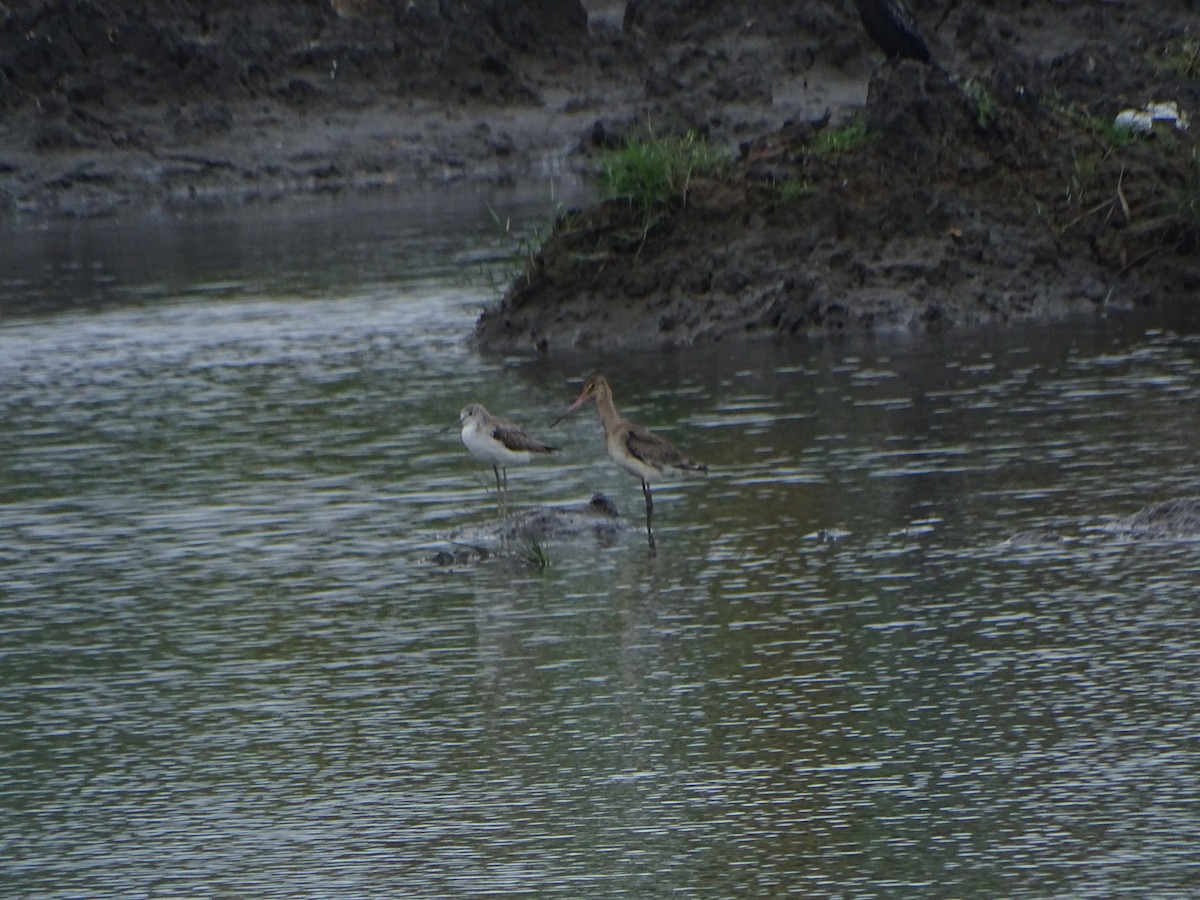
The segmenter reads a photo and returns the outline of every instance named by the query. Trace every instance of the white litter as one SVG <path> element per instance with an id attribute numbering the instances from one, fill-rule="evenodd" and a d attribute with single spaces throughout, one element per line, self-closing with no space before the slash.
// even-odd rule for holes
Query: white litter
<path id="1" fill-rule="evenodd" d="M 1149 102 L 1142 110 L 1128 109 L 1122 110 L 1113 122 L 1115 128 L 1142 133 L 1150 133 L 1157 122 L 1171 123 L 1177 130 L 1184 131 L 1190 126 L 1187 118 L 1181 113 L 1175 101 Z"/>

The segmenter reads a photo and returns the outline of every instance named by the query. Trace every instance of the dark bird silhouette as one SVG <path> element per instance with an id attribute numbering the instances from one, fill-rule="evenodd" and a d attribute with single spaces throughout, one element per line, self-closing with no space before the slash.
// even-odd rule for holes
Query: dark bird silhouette
<path id="1" fill-rule="evenodd" d="M 883 51 L 890 61 L 905 58 L 914 59 L 927 64 L 931 63 L 931 56 L 928 48 L 918 30 L 916 21 L 906 0 L 855 0 L 864 27 L 868 35 Z"/>

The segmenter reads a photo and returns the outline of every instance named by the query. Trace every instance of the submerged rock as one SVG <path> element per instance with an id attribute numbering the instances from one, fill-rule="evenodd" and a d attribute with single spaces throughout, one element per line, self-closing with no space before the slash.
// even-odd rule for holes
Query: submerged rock
<path id="1" fill-rule="evenodd" d="M 1104 532 L 1122 537 L 1139 538 L 1200 539 L 1200 497 L 1173 499 L 1152 504 L 1133 514 L 1115 519 L 1101 527 Z"/>
<path id="2" fill-rule="evenodd" d="M 1053 529 L 1045 528 L 1033 528 L 1013 534 L 1000 544 L 1001 548 L 1032 548 L 1047 547 L 1061 544 L 1071 540 Z"/>
<path id="3" fill-rule="evenodd" d="M 602 493 L 596 493 L 586 504 L 560 507 L 546 506 L 503 518 L 493 523 L 472 526 L 449 536 L 448 545 L 429 557 L 429 561 L 439 565 L 452 565 L 484 560 L 494 556 L 509 555 L 527 557 L 543 542 L 588 539 L 609 543 L 632 526 L 620 517 L 615 504 Z"/>
<path id="4" fill-rule="evenodd" d="M 585 537 L 610 538 L 629 528 L 629 524 L 620 518 L 615 504 L 602 493 L 596 493 L 586 505 L 562 508 L 552 507 L 541 507 L 516 517 L 503 525 L 500 531 L 501 540 L 533 539 L 538 541 Z"/>
<path id="5" fill-rule="evenodd" d="M 1001 544 L 1001 548 L 1010 549 L 1044 548 L 1081 540 L 1094 541 L 1116 537 L 1128 540 L 1200 540 L 1200 497 L 1172 499 L 1152 504 L 1132 514 L 1114 519 L 1098 527 L 1083 527 L 1076 533 L 1066 534 L 1051 528 L 1033 528 L 1013 534 Z"/>

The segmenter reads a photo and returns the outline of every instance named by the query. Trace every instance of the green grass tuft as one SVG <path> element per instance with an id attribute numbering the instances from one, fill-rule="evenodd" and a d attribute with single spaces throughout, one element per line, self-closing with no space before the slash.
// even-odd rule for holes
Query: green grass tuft
<path id="1" fill-rule="evenodd" d="M 685 202 L 692 182 L 699 177 L 726 179 L 733 172 L 732 160 L 728 153 L 714 148 L 692 131 L 680 137 L 657 138 L 651 133 L 647 138 L 629 138 L 620 149 L 606 153 L 602 162 L 601 185 L 605 197 L 629 200 L 631 204 L 647 211 L 663 210 L 676 202 Z"/>
<path id="2" fill-rule="evenodd" d="M 999 107 L 997 99 L 983 83 L 976 79 L 969 79 L 963 85 L 963 91 L 974 106 L 976 121 L 979 127 L 986 130 L 998 115 Z"/>
<path id="3" fill-rule="evenodd" d="M 1068 121 L 1097 138 L 1106 152 L 1125 147 L 1147 135 L 1143 133 L 1115 126 L 1113 119 L 1080 108 L 1073 104 L 1060 104 L 1055 106 Z"/>
<path id="4" fill-rule="evenodd" d="M 1154 60 L 1157 65 L 1185 78 L 1194 79 L 1200 78 L 1200 39 L 1190 35 L 1185 35 L 1167 44 L 1158 59 Z"/>
<path id="5" fill-rule="evenodd" d="M 779 183 L 778 186 L 781 202 L 796 202 L 812 191 L 812 184 L 806 179 L 798 177 L 789 177 Z"/>
<path id="6" fill-rule="evenodd" d="M 837 128 L 826 128 L 817 133 L 809 143 L 807 149 L 811 156 L 822 158 L 830 158 L 840 156 L 873 140 L 873 135 L 863 118 L 857 117 Z"/>
<path id="7" fill-rule="evenodd" d="M 538 571 L 544 570 L 550 566 L 550 557 L 544 544 L 528 527 L 521 527 L 519 534 L 519 545 L 516 551 L 516 557 L 527 566 Z"/>
<path id="8" fill-rule="evenodd" d="M 1200 151 L 1192 147 L 1186 176 L 1181 184 L 1166 191 L 1166 210 L 1178 233 L 1182 244 L 1192 248 L 1192 253 L 1200 243 Z"/>

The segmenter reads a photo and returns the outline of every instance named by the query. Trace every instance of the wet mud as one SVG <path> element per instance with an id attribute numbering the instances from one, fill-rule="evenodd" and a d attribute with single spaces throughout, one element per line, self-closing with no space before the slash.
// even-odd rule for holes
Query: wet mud
<path id="1" fill-rule="evenodd" d="M 497 184 L 595 173 L 604 155 L 631 134 L 698 135 L 735 157 L 732 175 L 690 183 L 685 194 L 652 217 L 618 198 L 566 213 L 503 298 L 482 316 L 471 340 L 486 352 L 544 352 L 577 347 L 673 346 L 851 330 L 924 330 L 1139 309 L 1196 313 L 1200 172 L 1194 130 L 1159 121 L 1146 135 L 1115 134 L 1110 125 L 1121 110 L 1172 100 L 1184 116 L 1200 116 L 1200 12 L 1189 2 L 911 2 L 934 63 L 888 62 L 863 30 L 852 3 L 784 0 L 731 4 L 705 0 L 462 0 L 265 0 L 250 5 L 224 0 L 39 0 L 0 7 L 0 215 L 32 221 L 143 209 L 272 202 L 310 193 L 390 192 L 460 180 Z M 817 152 L 821 137 L 862 122 L 866 138 L 836 153 Z"/>

